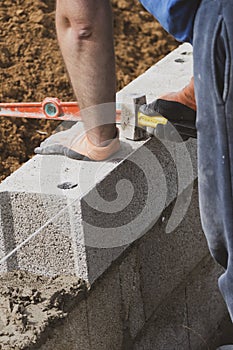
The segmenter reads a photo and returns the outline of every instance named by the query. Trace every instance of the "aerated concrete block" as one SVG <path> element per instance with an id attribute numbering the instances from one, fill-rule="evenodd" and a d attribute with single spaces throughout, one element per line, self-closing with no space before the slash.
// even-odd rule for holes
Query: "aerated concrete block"
<path id="1" fill-rule="evenodd" d="M 8 192 L 1 192 L 0 195 L 0 256 L 3 256 L 11 251 L 15 248 L 15 243 L 14 230 L 12 213 L 11 202 L 10 197 Z M 4 272 L 17 268 L 17 260 L 15 256 L 14 256 L 10 258 L 3 264 L 2 263 L 1 271 L 5 271 Z"/>
<path id="2" fill-rule="evenodd" d="M 184 290 L 180 289 L 177 293 L 173 293 L 160 307 L 157 311 L 156 315 L 149 320 L 144 327 L 142 331 L 138 336 L 134 345 L 133 350 L 150 350 L 154 349 L 163 350 L 186 350 L 190 349 L 189 344 L 188 331 L 184 328 L 187 324 L 187 317 L 186 306 L 183 302 L 185 299 L 185 295 Z M 195 350 L 199 350 L 198 348 Z"/>
<path id="3" fill-rule="evenodd" d="M 103 278 L 99 280 L 90 292 L 87 299 L 87 309 L 88 319 L 89 337 L 92 350 L 118 350 L 122 348 L 123 340 L 122 310 L 121 305 L 120 281 L 119 276 L 118 269 L 117 267 L 110 270 L 106 278 Z"/>
<path id="4" fill-rule="evenodd" d="M 78 313 L 77 310 L 69 314 L 69 316 L 65 319 L 64 323 L 59 326 L 52 328 L 44 344 L 40 348 L 40 350 L 63 350 L 67 349 L 72 350 L 76 349 L 79 350 L 90 350 L 94 349 L 90 347 L 89 331 L 88 326 L 88 318 L 86 304 L 86 300 L 84 300 L 78 304 Z"/>
<path id="5" fill-rule="evenodd" d="M 138 261 L 140 267 L 142 295 L 145 307 L 146 319 L 150 318 L 154 311 L 158 306 L 163 298 L 179 284 L 184 280 L 195 267 L 205 256 L 209 254 L 199 218 L 198 201 L 197 186 L 195 185 L 192 196 L 192 200 L 189 207 L 188 211 L 180 225 L 171 233 L 165 233 L 165 227 L 173 209 L 172 206 L 166 210 L 160 220 L 140 242 Z"/>
<path id="6" fill-rule="evenodd" d="M 154 225 L 163 211 L 196 177 L 195 167 L 196 145 L 193 141 L 180 145 L 160 142 L 156 139 L 137 142 L 121 139 L 122 146 L 121 151 L 105 162 L 91 162 L 77 161 L 59 156 L 36 156 L 8 178 L 0 186 L 0 197 L 2 204 L 0 211 L 1 222 L 0 241 L 2 243 L 1 258 L 32 235 L 31 239 L 10 259 L 6 263 L 1 265 L 1 271 L 17 268 L 50 275 L 59 274 L 76 274 L 91 282 L 96 280 L 128 246 L 148 232 Z M 167 90 L 178 90 L 189 81 L 192 71 L 191 45 L 183 45 L 161 62 L 123 89 L 117 96 L 119 107 L 124 94 L 145 93 L 149 101 L 163 92 L 162 87 Z M 181 55 L 184 63 L 176 62 Z"/>
<path id="7" fill-rule="evenodd" d="M 122 102 L 125 93 L 134 93 L 138 95 L 146 94 L 148 102 L 152 102 L 156 98 L 166 93 L 173 91 L 177 91 L 181 89 L 189 82 L 190 78 L 193 74 L 192 55 L 192 46 L 189 44 L 183 44 L 149 69 L 143 74 L 133 81 L 119 92 L 117 96 L 117 101 Z"/>
<path id="8" fill-rule="evenodd" d="M 33 238 L 14 254 L 12 258 L 15 262 L 14 266 L 8 266 L 8 269 L 20 269 L 44 275 L 69 274 L 74 274 L 75 269 L 74 260 L 74 252 L 71 232 L 70 228 L 69 211 L 66 209 L 62 213 L 36 235 Z M 2 202 L 3 206 L 7 203 L 10 209 L 8 213 L 10 220 L 11 218 L 12 231 L 7 233 L 4 238 L 4 248 L 12 241 L 12 249 L 28 238 L 34 232 L 38 231 L 54 214 L 67 207 L 67 203 L 62 197 L 51 195 L 38 195 L 34 193 L 27 193 L 11 192 Z M 9 247 L 7 250 L 10 251 Z"/>
<path id="9" fill-rule="evenodd" d="M 177 160 L 184 159 L 183 152 L 190 158 L 189 150 L 185 145 L 161 146 L 161 142 L 154 138 L 137 144 L 137 148 L 118 164 L 114 161 L 105 163 L 83 162 L 77 162 L 58 156 L 50 161 L 48 157 L 36 157 L 1 184 L 0 189 L 4 209 L 7 202 L 10 209 L 9 216 L 13 230 L 10 234 L 15 237 L 9 241 L 16 246 L 38 230 L 36 235 L 13 256 L 17 261 L 17 268 L 50 275 L 57 274 L 76 274 L 92 282 L 101 275 L 122 252 L 131 244 L 147 233 L 156 223 L 166 207 L 190 184 L 192 193 L 192 183 L 196 173 L 192 171 L 186 175 L 182 171 L 182 177 L 177 174 Z M 183 195 L 180 207 L 176 205 L 175 217 L 181 220 L 186 213 L 179 213 L 179 208 L 184 206 L 184 202 L 190 203 Z M 57 187 L 61 184 L 67 182 L 78 185 L 72 189 L 64 190 Z M 5 236 L 5 255 L 9 250 L 7 244 L 10 233 Z M 22 184 L 17 178 L 25 178 L 26 174 L 29 181 Z M 8 224 L 2 226 L 2 238 Z M 12 190 L 5 195 L 7 188 Z M 5 211 L 2 209 L 2 217 Z"/>
<path id="10" fill-rule="evenodd" d="M 89 246 L 85 241 L 85 225 L 82 214 L 81 201 L 90 190 L 117 166 L 119 161 L 124 158 L 132 151 L 133 147 L 139 147 L 144 142 L 135 144 L 131 147 L 123 144 L 122 150 L 118 153 L 117 158 L 104 162 L 80 162 L 58 156 L 50 157 L 36 156 L 8 178 L 0 186 L 0 197 L 1 201 L 0 214 L 1 218 L 0 235 L 2 242 L 1 258 L 31 236 L 30 240 L 17 251 L 7 263 L 1 266 L 1 270 L 21 269 L 40 274 L 50 275 L 63 274 L 75 274 L 91 282 L 101 275 L 111 263 L 122 251 L 122 247 L 107 250 L 102 247 L 101 242 L 93 246 Z M 66 190 L 59 188 L 61 184 L 72 183 L 74 188 Z"/>
<path id="11" fill-rule="evenodd" d="M 133 350 L 149 350 L 154 349 L 165 350 L 169 349 L 180 350 L 195 350 L 216 349 L 216 346 L 209 348 L 210 340 L 213 345 L 216 341 L 216 333 L 220 323 L 227 316 L 227 311 L 217 286 L 217 277 L 222 270 L 215 264 L 210 256 L 204 259 L 180 285 L 172 291 L 171 295 L 165 295 L 160 304 L 147 321 L 135 341 Z"/>
<path id="12" fill-rule="evenodd" d="M 223 273 L 223 269 L 209 256 L 196 268 L 195 276 L 191 276 L 186 286 L 186 301 L 188 309 L 188 314 L 190 329 L 190 350 L 202 349 L 206 349 L 205 341 L 207 344 L 215 338 L 215 334 L 221 322 L 227 316 L 227 310 L 225 304 L 218 288 L 218 276 Z"/>
<path id="13" fill-rule="evenodd" d="M 139 267 L 137 255 L 137 247 L 133 247 L 127 255 L 120 264 L 119 267 L 120 280 L 122 303 L 123 315 L 124 331 L 127 337 L 134 339 L 139 331 L 142 329 L 145 323 L 145 319 L 144 308 L 141 290 L 140 277 Z"/>

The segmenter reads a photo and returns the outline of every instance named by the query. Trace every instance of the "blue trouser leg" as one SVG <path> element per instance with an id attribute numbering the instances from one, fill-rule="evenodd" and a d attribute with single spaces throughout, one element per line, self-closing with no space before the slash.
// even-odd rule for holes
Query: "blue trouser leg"
<path id="1" fill-rule="evenodd" d="M 233 75 L 233 0 L 203 0 L 197 13 L 194 26 L 194 39 L 193 43 L 194 59 L 194 70 L 195 92 L 197 104 L 198 159 L 200 209 L 203 228 L 211 254 L 225 269 L 225 273 L 219 278 L 219 288 L 225 300 L 233 322 Z"/>

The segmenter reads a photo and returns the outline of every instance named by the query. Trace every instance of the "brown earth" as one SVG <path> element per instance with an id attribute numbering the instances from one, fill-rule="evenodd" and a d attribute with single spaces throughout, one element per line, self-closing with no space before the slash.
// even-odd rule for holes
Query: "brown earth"
<path id="1" fill-rule="evenodd" d="M 1 0 L 0 9 L 0 60 L 1 78 L 0 102 L 29 101 L 41 101 L 47 96 L 55 96 L 63 100 L 71 101 L 75 99 L 66 72 L 56 40 L 54 18 L 55 0 Z M 119 90 L 177 46 L 177 42 L 163 30 L 150 14 L 146 12 L 137 0 L 112 0 L 114 15 L 115 41 L 117 76 L 117 86 Z M 57 122 L 20 119 L 1 118 L 0 123 L 0 181 L 10 174 L 33 155 L 33 149 L 58 126 Z"/>

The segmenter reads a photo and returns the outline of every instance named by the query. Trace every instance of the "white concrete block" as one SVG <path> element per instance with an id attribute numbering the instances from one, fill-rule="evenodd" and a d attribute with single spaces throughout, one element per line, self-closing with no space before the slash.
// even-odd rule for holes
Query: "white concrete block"
<path id="1" fill-rule="evenodd" d="M 1 258 L 35 232 L 44 226 L 40 232 L 13 256 L 13 260 L 1 265 L 1 270 L 17 268 L 50 275 L 62 273 L 76 274 L 91 282 L 97 279 L 131 243 L 146 233 L 155 223 L 165 207 L 171 203 L 183 189 L 191 183 L 196 176 L 195 170 L 196 144 L 192 141 L 182 145 L 162 144 L 155 139 L 137 142 L 121 139 L 122 149 L 109 160 L 104 162 L 91 162 L 77 161 L 59 156 L 36 156 L 0 184 L 0 195 L 3 204 L 0 211 L 1 223 L 0 239 L 2 243 Z M 118 105 L 125 93 L 146 93 L 148 101 L 168 89 L 178 90 L 189 80 L 192 73 L 192 63 L 191 46 L 184 44 L 117 94 Z M 184 214 L 177 210 L 175 216 L 179 222 Z M 178 225 L 173 216 L 170 227 Z M 61 189 L 62 185 L 70 184 L 70 189 Z M 6 205 L 10 208 L 6 217 L 4 209 Z M 181 57 L 184 62 L 174 62 Z"/>

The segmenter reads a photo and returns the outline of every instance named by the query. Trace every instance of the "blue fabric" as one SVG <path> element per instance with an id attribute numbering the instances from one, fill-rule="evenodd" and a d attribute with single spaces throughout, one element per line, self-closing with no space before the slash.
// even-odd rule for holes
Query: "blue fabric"
<path id="1" fill-rule="evenodd" d="M 219 286 L 233 322 L 233 68 L 233 19 L 233 0 L 203 0 L 195 18 L 193 47 L 194 61 L 194 71 L 195 93 L 197 104 L 197 126 L 199 195 L 202 224 L 207 240 L 210 251 L 215 260 L 223 266 L 225 271 L 219 279 Z"/>
<path id="2" fill-rule="evenodd" d="M 188 42 L 192 43 L 193 33 L 193 25 L 196 12 L 201 0 L 140 0 L 143 6 L 158 20 L 165 30 L 171 34 L 178 40 L 184 42 Z"/>

